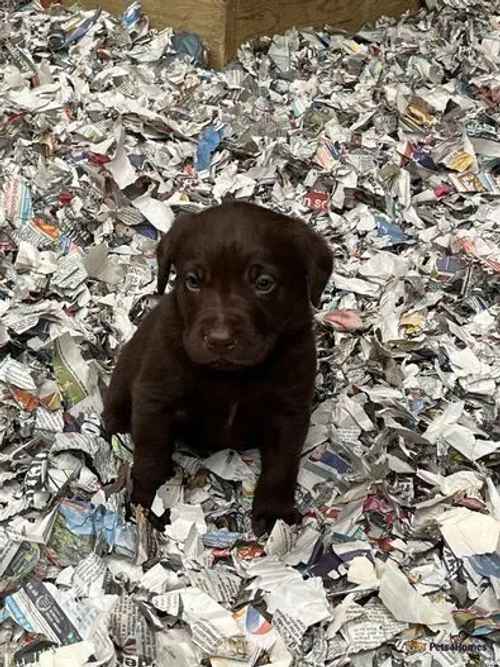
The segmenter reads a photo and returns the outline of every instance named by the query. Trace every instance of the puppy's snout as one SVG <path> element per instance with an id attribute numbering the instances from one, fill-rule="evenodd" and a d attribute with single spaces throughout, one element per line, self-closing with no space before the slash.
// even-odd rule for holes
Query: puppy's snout
<path id="1" fill-rule="evenodd" d="M 237 341 L 232 331 L 226 325 L 219 325 L 210 329 L 204 333 L 203 339 L 206 346 L 211 352 L 222 354 L 232 350 L 236 347 Z"/>

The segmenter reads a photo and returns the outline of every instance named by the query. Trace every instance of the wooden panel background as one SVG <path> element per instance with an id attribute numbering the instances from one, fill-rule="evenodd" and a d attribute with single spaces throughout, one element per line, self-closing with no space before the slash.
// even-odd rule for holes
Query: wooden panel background
<path id="1" fill-rule="evenodd" d="M 236 0 L 237 8 L 237 37 L 241 44 L 254 36 L 280 34 L 293 27 L 321 27 L 326 24 L 346 30 L 358 30 L 365 22 L 372 22 L 382 15 L 397 16 L 408 10 L 414 11 L 420 7 L 419 0 L 342 0 Z"/>
<path id="2" fill-rule="evenodd" d="M 320 27 L 326 24 L 347 30 L 357 30 L 364 22 L 372 22 L 381 15 L 396 16 L 408 10 L 415 11 L 422 5 L 419 0 L 326 0 L 142 0 L 143 10 L 157 29 L 168 26 L 198 33 L 209 49 L 209 63 L 219 69 L 235 57 L 240 44 L 254 37 L 283 33 L 291 27 Z M 98 6 L 116 15 L 120 15 L 128 4 L 127 0 L 78 0 L 83 8 L 94 8 Z M 74 4 L 74 0 L 64 0 L 67 5 Z"/>

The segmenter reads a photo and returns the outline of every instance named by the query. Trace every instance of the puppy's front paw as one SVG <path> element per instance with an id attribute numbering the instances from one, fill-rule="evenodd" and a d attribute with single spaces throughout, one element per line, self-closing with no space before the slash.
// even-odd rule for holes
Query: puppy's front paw
<path id="1" fill-rule="evenodd" d="M 252 527 L 255 535 L 258 537 L 266 533 L 270 533 L 274 526 L 275 522 L 279 519 L 290 525 L 302 523 L 302 516 L 295 508 L 292 503 L 281 502 L 276 500 L 260 501 L 256 498 L 252 512 Z"/>
<path id="2" fill-rule="evenodd" d="M 105 431 L 108 437 L 114 434 L 123 433 L 130 433 L 130 417 L 126 414 L 114 413 L 109 410 L 105 410 L 103 414 L 103 423 Z"/>
<path id="3" fill-rule="evenodd" d="M 147 484 L 143 484 L 139 481 L 137 479 L 133 479 L 133 487 L 131 495 L 131 502 L 136 505 L 141 505 L 144 509 L 149 510 L 153 502 L 155 496 L 156 490 Z"/>

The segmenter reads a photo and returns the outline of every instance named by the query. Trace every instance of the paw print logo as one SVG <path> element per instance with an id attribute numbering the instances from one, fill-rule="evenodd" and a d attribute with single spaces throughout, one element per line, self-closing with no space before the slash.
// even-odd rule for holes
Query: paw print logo
<path id="1" fill-rule="evenodd" d="M 425 642 L 417 640 L 410 640 L 405 643 L 405 647 L 407 654 L 425 653 L 427 646 Z"/>

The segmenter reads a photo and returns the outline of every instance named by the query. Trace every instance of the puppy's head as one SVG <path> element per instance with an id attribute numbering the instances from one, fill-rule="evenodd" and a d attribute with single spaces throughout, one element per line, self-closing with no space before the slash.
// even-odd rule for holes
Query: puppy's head
<path id="1" fill-rule="evenodd" d="M 282 334 L 294 332 L 311 325 L 311 303 L 318 306 L 320 297 L 332 271 L 332 255 L 325 241 L 304 223 L 252 204 L 235 202 L 205 210 L 200 214 L 180 216 L 158 246 L 158 292 L 164 293 L 171 267 L 175 266 L 177 276 L 174 291 L 177 304 L 183 323 L 183 343 L 188 356 L 195 363 L 225 370 L 254 366 L 265 360 Z"/>

